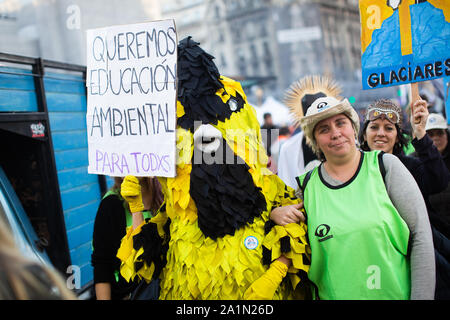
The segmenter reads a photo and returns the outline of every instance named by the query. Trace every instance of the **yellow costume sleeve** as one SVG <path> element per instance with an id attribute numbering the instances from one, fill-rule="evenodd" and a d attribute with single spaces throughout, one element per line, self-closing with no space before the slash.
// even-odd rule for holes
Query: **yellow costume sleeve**
<path id="1" fill-rule="evenodd" d="M 127 233 L 121 241 L 120 247 L 116 255 L 121 261 L 120 273 L 124 278 L 128 282 L 132 281 L 137 275 L 140 280 L 144 279 L 149 283 L 154 276 L 155 269 L 155 265 L 160 263 L 163 259 L 165 254 L 164 250 L 161 250 L 164 244 L 166 237 L 164 230 L 164 226 L 167 222 L 167 216 L 165 212 L 160 212 L 147 222 L 144 222 L 133 230 L 132 227 L 127 228 Z M 161 253 L 161 256 L 157 257 L 155 262 L 155 255 L 149 254 L 149 251 L 155 251 Z M 144 234 L 152 233 L 152 236 L 145 236 Z M 150 244 L 148 239 L 154 239 Z"/>
<path id="2" fill-rule="evenodd" d="M 282 255 L 292 260 L 292 264 L 288 271 L 294 289 L 301 282 L 300 274 L 306 275 L 310 266 L 310 259 L 311 251 L 307 240 L 306 225 L 303 223 L 299 224 L 295 223 L 291 223 L 284 226 L 275 225 L 265 237 L 263 244 L 264 249 L 270 256 L 270 261 L 273 261 L 277 259 Z M 298 272 L 302 270 L 303 272 Z"/>
<path id="3" fill-rule="evenodd" d="M 268 300 L 272 299 L 275 292 L 288 271 L 288 267 L 283 263 L 279 261 L 274 261 L 271 265 L 269 269 L 248 288 L 244 294 L 244 299 L 249 300 Z"/>

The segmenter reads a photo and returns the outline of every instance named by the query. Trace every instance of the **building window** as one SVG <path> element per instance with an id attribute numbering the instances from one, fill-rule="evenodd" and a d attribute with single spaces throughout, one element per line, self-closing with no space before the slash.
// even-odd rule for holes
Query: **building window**
<path id="1" fill-rule="evenodd" d="M 251 57 L 250 57 L 253 70 L 253 73 L 256 74 L 259 72 L 259 60 L 256 49 L 254 44 L 251 44 L 250 47 L 250 51 Z"/>

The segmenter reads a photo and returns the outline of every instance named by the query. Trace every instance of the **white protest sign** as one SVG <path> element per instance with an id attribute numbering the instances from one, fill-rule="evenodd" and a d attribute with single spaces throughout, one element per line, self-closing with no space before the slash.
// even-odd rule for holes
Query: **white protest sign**
<path id="1" fill-rule="evenodd" d="M 177 36 L 173 19 L 146 23 L 115 26 L 87 31 L 87 76 L 86 83 L 88 95 L 87 110 L 87 125 L 89 164 L 88 173 L 116 176 L 124 176 L 129 174 L 137 176 L 155 176 L 174 177 L 176 173 L 176 137 L 175 133 L 176 119 L 176 88 Z"/>

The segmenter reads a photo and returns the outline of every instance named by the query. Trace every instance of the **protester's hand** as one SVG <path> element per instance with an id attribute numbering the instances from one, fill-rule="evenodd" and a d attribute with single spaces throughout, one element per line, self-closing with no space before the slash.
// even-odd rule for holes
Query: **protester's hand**
<path id="1" fill-rule="evenodd" d="M 301 210 L 303 207 L 303 202 L 298 204 L 281 207 L 276 208 L 271 211 L 270 215 L 270 219 L 279 225 L 283 226 L 290 223 L 299 223 L 300 221 L 305 222 L 305 217 Z"/>
<path id="2" fill-rule="evenodd" d="M 121 185 L 121 194 L 124 199 L 128 202 L 130 209 L 132 213 L 138 212 L 142 212 L 144 209 L 144 204 L 143 206 L 141 187 L 138 180 L 135 176 L 129 175 L 124 178 L 124 179 Z"/>
<path id="3" fill-rule="evenodd" d="M 410 122 L 412 127 L 413 132 L 413 136 L 420 140 L 425 136 L 426 132 L 425 128 L 427 120 L 429 113 L 427 106 L 427 101 L 420 99 L 414 102 L 412 106 L 412 110 Z"/>
<path id="4" fill-rule="evenodd" d="M 273 295 L 274 295 L 281 282 L 286 275 L 288 270 L 288 265 L 285 264 L 291 261 L 283 256 L 279 258 L 285 258 L 288 262 L 285 262 L 280 259 L 273 261 L 269 269 L 248 288 L 244 294 L 244 299 L 251 300 L 266 300 L 273 299 Z"/>

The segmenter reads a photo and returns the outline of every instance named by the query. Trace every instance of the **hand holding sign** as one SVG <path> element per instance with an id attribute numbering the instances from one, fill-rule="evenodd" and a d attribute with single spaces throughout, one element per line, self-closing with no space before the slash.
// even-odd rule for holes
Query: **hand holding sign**
<path id="1" fill-rule="evenodd" d="M 427 106 L 427 102 L 419 97 L 419 99 L 414 101 L 411 106 L 411 120 L 410 120 L 413 131 L 413 135 L 419 140 L 425 136 L 426 132 L 425 128 L 429 113 Z"/>
<path id="2" fill-rule="evenodd" d="M 124 199 L 128 202 L 130 209 L 130 213 L 142 212 L 144 209 L 144 204 L 143 204 L 141 188 L 139 181 L 136 177 L 130 175 L 125 177 L 121 185 L 121 194 Z"/>

